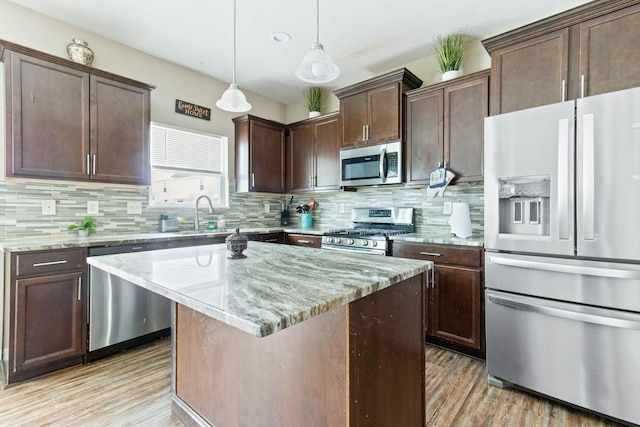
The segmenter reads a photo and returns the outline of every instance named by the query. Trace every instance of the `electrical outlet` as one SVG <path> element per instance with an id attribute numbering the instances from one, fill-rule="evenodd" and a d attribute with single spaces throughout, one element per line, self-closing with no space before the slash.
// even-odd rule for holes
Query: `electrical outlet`
<path id="1" fill-rule="evenodd" d="M 54 200 L 43 200 L 42 203 L 42 215 L 55 215 L 56 213 L 56 201 Z"/>
<path id="2" fill-rule="evenodd" d="M 345 213 L 345 203 L 339 203 L 339 213 Z"/>
<path id="3" fill-rule="evenodd" d="M 264 206 L 264 211 L 265 213 L 269 213 L 270 211 L 270 205 L 269 203 L 265 203 Z"/>
<path id="4" fill-rule="evenodd" d="M 444 202 L 443 205 L 443 214 L 451 214 L 452 212 L 452 202 Z"/>
<path id="5" fill-rule="evenodd" d="M 127 214 L 141 214 L 142 212 L 142 202 L 131 201 L 127 201 Z"/>
<path id="6" fill-rule="evenodd" d="M 94 215 L 99 213 L 99 202 L 97 201 L 87 201 L 87 214 Z"/>

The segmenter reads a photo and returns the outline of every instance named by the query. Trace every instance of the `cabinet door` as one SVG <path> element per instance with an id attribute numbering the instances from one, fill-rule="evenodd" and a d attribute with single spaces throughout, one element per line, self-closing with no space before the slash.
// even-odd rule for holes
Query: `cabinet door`
<path id="1" fill-rule="evenodd" d="M 640 38 L 640 4 L 599 17 L 583 23 L 579 25 L 580 39 L 580 69 L 578 78 L 582 81 L 584 75 L 584 89 L 574 97 L 600 94 L 608 92 L 626 89 L 640 86 L 640 50 L 637 45 Z"/>
<path id="2" fill-rule="evenodd" d="M 483 181 L 483 161 L 484 119 L 488 114 L 488 100 L 489 78 L 485 77 L 444 88 L 444 158 L 448 167 L 456 176 L 456 182 Z"/>
<path id="3" fill-rule="evenodd" d="M 7 175 L 12 176 L 24 176 L 77 179 L 87 179 L 86 158 L 89 146 L 89 75 L 83 72 L 13 52 L 6 52 L 6 75 L 8 91 L 7 134 L 13 136 L 7 139 Z"/>
<path id="4" fill-rule="evenodd" d="M 365 126 L 368 122 L 368 100 L 367 93 L 363 92 L 346 97 L 340 100 L 340 108 L 342 116 L 343 132 L 343 136 L 342 147 L 351 147 L 363 143 L 365 139 Z"/>
<path id="5" fill-rule="evenodd" d="M 289 132 L 289 137 L 288 142 L 289 146 L 288 185 L 289 191 L 294 193 L 299 192 L 311 191 L 313 188 L 313 154 L 314 147 L 313 127 L 311 123 L 306 123 L 299 126 L 292 127 Z"/>
<path id="6" fill-rule="evenodd" d="M 494 51 L 491 55 L 492 63 L 492 79 L 491 114 L 494 115 L 558 102 L 562 101 L 567 92 L 568 78 L 569 48 L 569 29 L 566 28 Z"/>
<path id="7" fill-rule="evenodd" d="M 481 350 L 483 346 L 482 333 L 482 274 L 479 270 L 438 265 L 435 269 L 435 282 L 432 292 L 429 320 L 430 326 L 428 330 L 429 335 L 475 349 Z"/>
<path id="8" fill-rule="evenodd" d="M 13 374 L 24 370 L 42 368 L 51 363 L 76 356 L 80 357 L 84 354 L 82 297 L 81 282 L 82 272 L 71 273 L 22 279 L 15 280 L 15 319 L 14 330 L 15 336 L 14 359 L 10 369 Z"/>
<path id="9" fill-rule="evenodd" d="M 285 147 L 284 126 L 277 125 L 254 120 L 250 120 L 249 162 L 250 166 L 250 187 L 251 191 L 262 192 L 285 193 L 285 178 L 284 157 Z"/>
<path id="10" fill-rule="evenodd" d="M 406 180 L 408 186 L 415 185 L 429 185 L 429 174 L 441 163 L 444 148 L 443 131 L 443 91 L 440 89 L 407 96 L 407 172 Z"/>
<path id="11" fill-rule="evenodd" d="M 400 107 L 401 101 L 399 84 L 395 83 L 370 90 L 368 94 L 368 143 L 383 143 L 400 139 L 401 135 Z"/>
<path id="12" fill-rule="evenodd" d="M 150 97 L 149 91 L 144 89 L 109 80 L 101 77 L 91 76 L 91 173 L 92 179 L 104 181 L 145 185 L 149 185 L 150 170 L 149 137 L 150 109 L 149 105 Z"/>
<path id="13" fill-rule="evenodd" d="M 340 163 L 339 158 L 341 137 L 339 116 L 334 116 L 314 123 L 315 159 L 315 190 L 338 190 L 340 187 Z"/>

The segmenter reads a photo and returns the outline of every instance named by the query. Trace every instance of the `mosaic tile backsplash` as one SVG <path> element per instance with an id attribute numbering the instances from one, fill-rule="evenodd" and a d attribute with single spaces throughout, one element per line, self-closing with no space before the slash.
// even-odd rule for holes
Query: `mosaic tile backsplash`
<path id="1" fill-rule="evenodd" d="M 8 180 L 0 183 L 0 240 L 14 240 L 18 238 L 57 236 L 68 234 L 67 225 L 80 220 L 87 215 L 87 201 L 98 201 L 97 233 L 119 234 L 159 232 L 159 214 L 166 213 L 173 217 L 180 216 L 186 219 L 181 228 L 188 231 L 194 228 L 194 207 L 162 208 L 149 207 L 149 187 L 134 186 L 29 180 Z M 402 186 L 364 187 L 355 192 L 315 193 L 294 194 L 289 228 L 297 228 L 301 216 L 295 213 L 295 206 L 305 204 L 311 196 L 319 203 L 313 213 L 314 226 L 336 228 L 351 226 L 350 213 L 352 207 L 385 207 L 389 206 L 414 207 L 416 214 L 416 231 L 421 232 L 442 232 L 450 229 L 447 223 L 449 215 L 443 213 L 443 202 L 465 202 L 469 204 L 474 236 L 482 236 L 484 230 L 483 185 L 461 185 L 448 187 L 442 198 L 428 199 L 426 189 L 407 189 Z M 217 220 L 220 214 L 225 216 L 227 228 L 243 228 L 280 227 L 280 208 L 292 195 L 238 194 L 233 191 L 235 184 L 230 182 L 230 208 L 217 209 L 211 216 L 202 202 L 199 217 L 203 225 L 210 220 Z M 42 201 L 55 200 L 55 215 L 42 215 Z M 127 203 L 132 201 L 142 203 L 142 214 L 127 214 Z M 265 213 L 265 204 L 269 204 L 270 213 Z"/>

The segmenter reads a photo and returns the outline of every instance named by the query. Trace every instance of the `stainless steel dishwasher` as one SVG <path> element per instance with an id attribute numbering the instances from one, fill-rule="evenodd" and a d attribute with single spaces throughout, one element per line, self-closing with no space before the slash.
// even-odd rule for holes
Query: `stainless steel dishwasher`
<path id="1" fill-rule="evenodd" d="M 166 336 L 170 336 L 171 318 L 171 303 L 168 299 L 94 267 L 89 268 L 89 293 L 88 322 L 89 330 L 87 359 L 92 360 Z M 178 246 L 176 242 L 159 242 L 98 247 L 89 248 L 89 256 L 95 256 L 135 252 L 169 248 Z"/>

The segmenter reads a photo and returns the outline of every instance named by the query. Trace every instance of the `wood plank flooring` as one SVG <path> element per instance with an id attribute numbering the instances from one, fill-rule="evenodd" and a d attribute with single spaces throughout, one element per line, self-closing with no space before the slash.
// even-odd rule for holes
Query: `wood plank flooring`
<path id="1" fill-rule="evenodd" d="M 176 427 L 181 425 L 170 413 L 170 340 L 164 339 L 143 347 L 125 352 L 81 366 L 76 366 L 0 391 L 0 427 L 79 426 L 129 426 Z M 584 412 L 516 390 L 504 390 L 487 385 L 485 362 L 428 345 L 426 352 L 426 398 L 427 426 L 484 426 L 606 427 L 618 425 Z"/>

